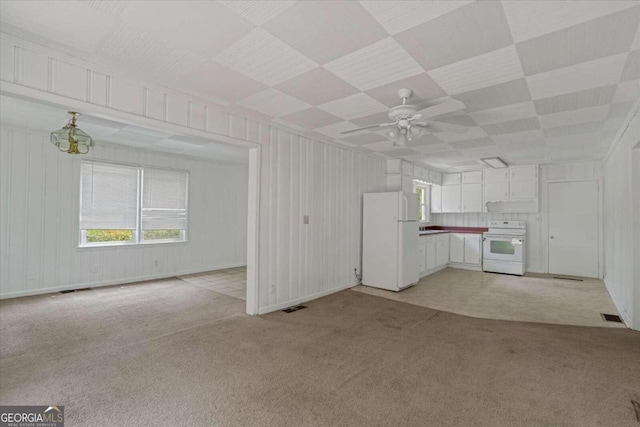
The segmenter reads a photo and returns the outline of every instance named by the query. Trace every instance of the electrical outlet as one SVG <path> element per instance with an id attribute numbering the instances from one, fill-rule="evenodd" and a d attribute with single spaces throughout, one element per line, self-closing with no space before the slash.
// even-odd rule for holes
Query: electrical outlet
<path id="1" fill-rule="evenodd" d="M 304 215 L 303 218 L 303 224 L 304 224 L 308 225 L 309 223 L 309 217 L 308 215 Z"/>

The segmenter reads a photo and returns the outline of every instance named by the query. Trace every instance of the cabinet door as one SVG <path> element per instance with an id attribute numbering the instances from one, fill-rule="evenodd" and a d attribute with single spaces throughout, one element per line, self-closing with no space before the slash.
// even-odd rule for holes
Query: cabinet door
<path id="1" fill-rule="evenodd" d="M 418 268 L 420 276 L 424 274 L 425 271 L 426 273 L 426 237 L 422 236 L 419 238 L 418 253 L 418 262 L 419 268 Z"/>
<path id="2" fill-rule="evenodd" d="M 447 264 L 449 260 L 449 238 L 450 238 L 448 234 L 437 235 L 436 261 L 436 266 L 440 267 Z"/>
<path id="3" fill-rule="evenodd" d="M 528 165 L 524 166 L 510 167 L 510 177 L 511 181 L 533 181 L 538 179 L 537 175 L 538 169 L 537 165 Z"/>
<path id="4" fill-rule="evenodd" d="M 471 172 L 463 172 L 462 175 L 462 183 L 482 183 L 483 179 L 483 172 L 481 171 L 475 171 Z"/>
<path id="5" fill-rule="evenodd" d="M 484 169 L 484 183 L 491 182 L 500 182 L 509 181 L 509 171 L 508 167 L 503 169 Z"/>
<path id="6" fill-rule="evenodd" d="M 462 212 L 482 212 L 482 184 L 476 183 L 470 184 L 462 184 Z"/>
<path id="7" fill-rule="evenodd" d="M 438 213 L 442 212 L 442 187 L 438 185 L 431 186 L 431 200 L 430 211 L 433 213 Z"/>
<path id="8" fill-rule="evenodd" d="M 512 181 L 510 185 L 511 193 L 511 199 L 535 199 L 537 196 L 537 180 L 533 181 Z"/>
<path id="9" fill-rule="evenodd" d="M 445 185 L 440 188 L 442 188 L 442 212 L 461 212 L 461 185 Z"/>
<path id="10" fill-rule="evenodd" d="M 450 247 L 449 258 L 450 262 L 463 263 L 464 259 L 465 247 L 464 234 L 450 233 Z"/>
<path id="11" fill-rule="evenodd" d="M 464 262 L 467 264 L 480 265 L 481 257 L 481 236 L 474 234 L 468 234 L 464 236 Z"/>
<path id="12" fill-rule="evenodd" d="M 442 177 L 442 185 L 451 185 L 460 184 L 461 182 L 461 174 L 459 173 L 453 173 L 451 174 L 443 174 Z"/>
<path id="13" fill-rule="evenodd" d="M 436 236 L 428 236 L 426 244 L 426 270 L 430 270 L 436 267 Z"/>
<path id="14" fill-rule="evenodd" d="M 486 182 L 484 185 L 484 202 L 497 201 L 504 201 L 509 200 L 509 182 Z"/>

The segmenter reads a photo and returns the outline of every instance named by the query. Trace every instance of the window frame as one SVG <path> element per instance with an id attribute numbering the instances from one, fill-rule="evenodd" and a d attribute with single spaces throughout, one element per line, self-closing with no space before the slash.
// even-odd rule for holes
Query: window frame
<path id="1" fill-rule="evenodd" d="M 188 243 L 190 216 L 190 173 L 188 170 L 154 166 L 150 165 L 145 165 L 95 160 L 82 160 L 80 166 L 80 172 L 78 200 L 78 210 L 77 214 L 78 222 L 77 227 L 78 233 L 78 249 L 101 248 L 118 247 L 116 248 L 137 247 L 145 245 L 178 244 Z M 85 164 L 99 164 L 127 168 L 133 168 L 137 169 L 136 213 L 136 228 L 132 230 L 132 241 L 91 242 L 86 242 L 86 234 L 87 230 L 80 228 L 80 218 L 82 211 L 82 166 Z M 180 239 L 168 239 L 144 240 L 144 230 L 141 229 L 142 225 L 142 210 L 144 175 L 144 168 L 149 169 L 157 169 L 177 172 L 181 172 L 186 174 L 185 204 L 186 208 L 185 229 L 180 231 Z"/>
<path id="2" fill-rule="evenodd" d="M 431 216 L 430 207 L 431 185 L 418 181 L 414 180 L 414 192 L 417 193 L 419 189 L 423 190 L 422 202 L 419 206 L 423 214 L 419 219 L 419 223 L 430 223 Z"/>

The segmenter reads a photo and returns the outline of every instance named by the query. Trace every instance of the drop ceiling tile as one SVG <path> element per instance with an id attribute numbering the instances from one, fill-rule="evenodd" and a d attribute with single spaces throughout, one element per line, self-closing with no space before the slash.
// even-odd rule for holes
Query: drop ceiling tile
<path id="1" fill-rule="evenodd" d="M 282 117 L 287 115 L 310 107 L 309 105 L 299 100 L 272 88 L 269 88 L 265 90 L 246 98 L 239 102 L 240 105 L 272 117 Z"/>
<path id="2" fill-rule="evenodd" d="M 360 93 L 344 98 L 338 99 L 324 104 L 318 105 L 318 108 L 346 120 L 350 120 L 371 115 L 373 114 L 387 111 L 387 107 L 364 93 Z"/>
<path id="3" fill-rule="evenodd" d="M 274 86 L 317 67 L 316 63 L 293 48 L 259 27 L 254 30 L 228 48 L 214 59 L 220 63 L 245 75 L 269 86 Z"/>
<path id="4" fill-rule="evenodd" d="M 628 101 L 624 102 L 616 103 L 611 105 L 609 111 L 608 118 L 613 118 L 626 117 L 630 110 L 633 104 L 633 101 Z"/>
<path id="5" fill-rule="evenodd" d="M 506 144 L 499 144 L 504 153 L 529 152 L 548 151 L 543 139 L 539 139 L 537 140 L 530 140 L 519 142 L 510 142 Z"/>
<path id="6" fill-rule="evenodd" d="M 458 149 L 461 153 L 469 158 L 475 159 L 486 158 L 484 157 L 503 156 L 503 151 L 501 147 L 495 144 L 488 146 L 481 147 L 462 149 Z"/>
<path id="7" fill-rule="evenodd" d="M 437 117 L 432 121 L 448 123 L 461 126 L 465 126 L 471 128 L 477 127 L 478 125 L 467 113 L 463 111 L 461 112 L 453 113 L 443 116 Z"/>
<path id="8" fill-rule="evenodd" d="M 369 126 L 391 122 L 388 116 L 388 111 L 385 110 L 380 112 L 369 115 L 362 117 L 350 120 L 353 123 L 358 127 L 364 127 Z M 374 127 L 371 131 L 377 131 Z"/>
<path id="9" fill-rule="evenodd" d="M 554 137 L 578 134 L 585 133 L 589 133 L 601 131 L 604 121 L 593 121 L 591 122 L 580 123 L 563 126 L 548 128 L 544 129 L 545 137 Z"/>
<path id="10" fill-rule="evenodd" d="M 404 1 L 401 3 L 390 1 L 360 1 L 361 5 L 384 27 L 388 33 L 392 35 L 432 20 L 448 13 L 464 5 L 471 3 L 471 1 Z"/>
<path id="11" fill-rule="evenodd" d="M 336 76 L 322 67 L 318 67 L 292 78 L 277 85 L 276 89 L 295 97 L 311 105 L 319 105 L 339 98 L 343 98 L 359 92 L 356 88 Z"/>
<path id="12" fill-rule="evenodd" d="M 101 41 L 115 29 L 118 23 L 115 18 L 81 3 L 57 1 L 0 1 L 0 16 L 3 22 L 8 23 L 17 28 L 32 29 L 34 33 L 43 37 L 88 53 L 97 48 Z M 61 31 L 60 24 L 68 21 L 69 17 L 73 17 L 73 31 Z"/>
<path id="13" fill-rule="evenodd" d="M 122 1 L 116 0 L 82 0 L 82 4 L 97 10 L 101 12 L 114 17 L 118 17 L 124 10 L 127 6 L 127 3 Z"/>
<path id="14" fill-rule="evenodd" d="M 469 58 L 487 53 L 507 46 L 513 43 L 509 29 L 500 2 L 475 2 L 456 9 L 442 16 L 393 36 L 418 62 L 426 70 L 434 69 Z"/>
<path id="15" fill-rule="evenodd" d="M 264 29 L 319 64 L 324 64 L 372 44 L 388 36 L 388 34 L 378 23 L 358 2 L 346 1 L 323 2 L 319 1 L 300 1 L 263 25 Z"/>
<path id="16" fill-rule="evenodd" d="M 537 113 L 534 104 L 530 101 L 520 103 L 471 113 L 469 115 L 476 124 L 483 125 L 537 116 Z"/>
<path id="17" fill-rule="evenodd" d="M 637 80 L 640 79 L 640 50 L 635 50 L 630 52 L 622 72 L 621 81 Z"/>
<path id="18" fill-rule="evenodd" d="M 437 84 L 446 92 L 451 95 L 467 92 L 515 80 L 525 76 L 515 46 L 510 46 L 431 70 L 428 73 Z"/>
<path id="19" fill-rule="evenodd" d="M 258 26 L 262 25 L 277 16 L 296 3 L 295 1 L 276 1 L 272 0 L 268 1 L 244 0 L 220 0 L 219 2 L 247 20 Z"/>
<path id="20" fill-rule="evenodd" d="M 185 78 L 180 80 L 180 86 L 188 89 L 192 92 L 197 92 L 202 96 L 219 98 L 231 103 L 236 102 L 266 89 L 265 85 L 240 73 L 213 61 L 207 61 L 187 73 Z"/>
<path id="21" fill-rule="evenodd" d="M 569 93 L 618 83 L 628 54 L 624 53 L 578 64 L 527 77 L 526 78 L 533 99 L 545 98 Z"/>
<path id="22" fill-rule="evenodd" d="M 627 9 L 623 11 L 548 34 L 517 44 L 517 48 L 525 75 L 532 75 L 580 63 L 621 53 L 628 51 L 638 26 L 640 14 L 640 5 L 636 8 Z"/>
<path id="23" fill-rule="evenodd" d="M 585 149 L 595 144 L 599 137 L 598 133 L 589 133 L 585 134 L 577 134 L 554 137 L 547 137 L 545 140 L 545 145 L 554 150 L 568 150 L 579 149 L 577 150 Z"/>
<path id="24" fill-rule="evenodd" d="M 586 3 L 582 0 L 576 1 L 541 1 L 537 0 L 529 1 L 515 0 L 517 1 L 503 1 L 502 3 L 507 20 L 510 26 L 514 41 L 519 42 L 550 33 L 635 6 L 638 2 L 632 1 L 597 1 Z"/>
<path id="25" fill-rule="evenodd" d="M 618 131 L 621 127 L 625 121 L 625 117 L 619 117 L 617 118 L 611 118 L 606 120 L 602 128 L 602 131 Z"/>
<path id="26" fill-rule="evenodd" d="M 640 80 L 634 80 L 621 83 L 617 85 L 615 94 L 612 100 L 612 103 L 616 103 L 628 101 L 635 101 L 640 95 Z"/>
<path id="27" fill-rule="evenodd" d="M 382 86 L 366 91 L 368 95 L 389 107 L 392 107 L 401 104 L 401 100 L 398 96 L 398 90 L 402 88 L 411 89 L 413 93 L 408 103 L 414 105 L 419 105 L 424 102 L 434 100 L 446 96 L 445 92 L 435 83 L 427 73 L 422 73 L 414 76 L 398 80 Z"/>
<path id="28" fill-rule="evenodd" d="M 401 79 L 417 75 L 425 72 L 418 64 L 393 38 L 385 38 L 385 39 L 354 52 L 341 57 L 323 66 L 336 75 L 357 88 L 364 91 L 391 83 Z"/>
<path id="29" fill-rule="evenodd" d="M 453 97 L 465 104 L 468 113 L 520 103 L 531 100 L 531 96 L 525 79 L 518 79 L 512 81 L 481 89 L 458 94 Z"/>
<path id="30" fill-rule="evenodd" d="M 602 105 L 611 103 L 616 89 L 616 85 L 609 85 L 565 94 L 546 98 L 538 99 L 534 101 L 537 113 L 541 115 L 556 113 L 564 111 L 580 109 Z"/>
<path id="31" fill-rule="evenodd" d="M 281 117 L 282 119 L 307 129 L 313 129 L 322 127 L 339 122 L 344 121 L 342 119 L 319 109 L 313 107 L 308 109 L 303 110 Z"/>
<path id="32" fill-rule="evenodd" d="M 362 145 L 361 147 L 370 151 L 379 152 L 387 151 L 398 148 L 399 147 L 392 142 L 393 141 L 385 140 L 387 141 L 382 141 L 374 143 Z"/>
<path id="33" fill-rule="evenodd" d="M 518 132 L 500 135 L 495 135 L 490 138 L 498 144 L 509 144 L 513 143 L 531 141 L 535 141 L 544 139 L 544 132 L 540 129 L 531 130 L 522 132 Z"/>
<path id="34" fill-rule="evenodd" d="M 498 135 L 516 133 L 538 129 L 541 127 L 537 117 L 533 117 L 531 118 L 519 119 L 493 124 L 482 126 L 489 135 Z"/>
<path id="35" fill-rule="evenodd" d="M 475 139 L 482 138 L 488 136 L 487 132 L 483 128 L 479 127 L 470 128 L 467 132 L 461 134 L 446 132 L 442 132 L 434 133 L 438 138 L 446 142 L 459 141 Z"/>
<path id="36" fill-rule="evenodd" d="M 577 110 L 571 110 L 552 114 L 542 115 L 538 117 L 542 128 L 547 128 L 571 125 L 581 123 L 604 120 L 607 118 L 609 111 L 609 105 L 603 105 Z"/>
<path id="37" fill-rule="evenodd" d="M 490 138 L 486 137 L 482 138 L 478 138 L 469 140 L 461 141 L 454 141 L 449 143 L 454 149 L 459 150 L 463 150 L 468 149 L 485 147 L 494 146 L 495 144 Z"/>
<path id="38" fill-rule="evenodd" d="M 146 33 L 129 25 L 122 24 L 100 43 L 91 59 L 101 65 L 105 65 L 110 68 L 125 68 L 128 73 L 143 78 L 152 74 L 155 82 L 162 84 L 169 85 L 177 78 L 182 77 L 207 60 L 198 56 L 187 49 L 183 48 L 157 36 Z"/>
<path id="39" fill-rule="evenodd" d="M 122 20 L 144 31 L 172 42 L 176 45 L 197 53 L 207 58 L 213 58 L 218 54 L 251 31 L 255 26 L 250 22 L 217 2 L 184 2 L 162 1 L 148 2 L 128 2 L 127 6 L 119 16 Z"/>
<path id="40" fill-rule="evenodd" d="M 351 136 L 346 136 L 340 139 L 342 140 L 355 145 L 362 145 L 375 143 L 385 141 L 387 140 L 384 137 L 375 133 L 367 133 Z"/>

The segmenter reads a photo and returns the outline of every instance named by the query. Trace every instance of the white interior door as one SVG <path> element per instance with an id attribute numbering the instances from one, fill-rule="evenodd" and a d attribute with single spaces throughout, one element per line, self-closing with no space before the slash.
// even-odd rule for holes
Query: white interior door
<path id="1" fill-rule="evenodd" d="M 549 273 L 554 274 L 571 275 L 589 277 L 599 277 L 599 198 L 597 181 L 577 181 L 575 182 L 556 182 L 549 183 L 549 200 L 548 204 L 549 220 Z"/>

